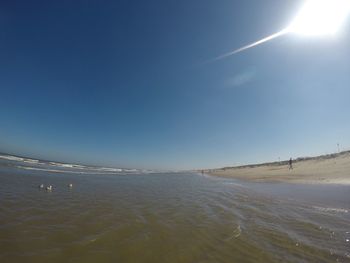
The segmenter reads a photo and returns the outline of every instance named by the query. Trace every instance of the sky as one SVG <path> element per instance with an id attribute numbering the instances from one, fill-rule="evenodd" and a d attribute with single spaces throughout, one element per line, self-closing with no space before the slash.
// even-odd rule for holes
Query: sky
<path id="1" fill-rule="evenodd" d="M 287 35 L 218 61 L 207 62 L 216 57 L 282 30 L 293 18 L 304 1 L 298 0 L 256 0 L 234 1 L 190 0 L 48 1 L 14 1 L 0 2 L 0 152 L 58 161 L 136 168 L 175 169 L 210 168 L 269 161 L 336 152 L 338 142 L 342 150 L 350 148 L 350 20 L 335 37 L 311 37 Z"/>

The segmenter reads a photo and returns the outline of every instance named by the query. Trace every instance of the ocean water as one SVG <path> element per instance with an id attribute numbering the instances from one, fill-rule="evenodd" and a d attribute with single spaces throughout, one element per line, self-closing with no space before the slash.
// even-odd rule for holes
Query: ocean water
<path id="1" fill-rule="evenodd" d="M 40 169 L 35 162 L 32 170 L 30 162 L 26 162 L 25 168 L 18 164 L 24 160 L 5 160 L 0 161 L 0 262 L 152 262 L 333 262 L 350 262 L 350 186 L 329 186 L 250 183 L 192 173 L 143 173 L 139 171 L 124 174 L 120 170 L 76 173 L 72 170 L 57 171 L 57 165 L 42 165 Z M 54 186 L 50 192 L 38 188 L 41 183 Z M 73 188 L 67 187 L 72 182 Z"/>

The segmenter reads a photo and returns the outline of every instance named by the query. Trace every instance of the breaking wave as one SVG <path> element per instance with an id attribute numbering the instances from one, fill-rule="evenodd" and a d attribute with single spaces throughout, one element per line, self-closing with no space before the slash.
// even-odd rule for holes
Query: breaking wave
<path id="1" fill-rule="evenodd" d="M 152 173 L 155 171 L 149 170 L 130 169 L 124 168 L 104 167 L 83 165 L 81 164 L 76 164 L 57 162 L 34 159 L 1 154 L 0 157 L 0 161 L 1 163 L 5 162 L 6 164 L 14 167 L 18 169 L 40 171 L 58 173 L 88 174 L 133 174 Z"/>

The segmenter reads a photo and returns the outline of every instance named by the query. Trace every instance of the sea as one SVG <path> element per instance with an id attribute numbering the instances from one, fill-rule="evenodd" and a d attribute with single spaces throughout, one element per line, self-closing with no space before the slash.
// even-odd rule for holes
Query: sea
<path id="1" fill-rule="evenodd" d="M 216 177 L 194 172 L 161 172 L 146 170 L 100 167 L 44 161 L 1 154 L 0 159 L 0 263 L 25 262 L 55 262 L 135 262 L 164 263 L 181 262 L 185 263 L 230 262 L 350 262 L 350 185 L 311 185 L 276 183 L 256 183 Z M 52 191 L 44 189 L 52 184 Z"/>

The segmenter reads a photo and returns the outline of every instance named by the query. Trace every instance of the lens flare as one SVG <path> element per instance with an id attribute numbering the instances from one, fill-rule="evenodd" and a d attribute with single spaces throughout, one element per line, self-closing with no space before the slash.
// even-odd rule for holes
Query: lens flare
<path id="1" fill-rule="evenodd" d="M 302 8 L 288 28 L 288 32 L 309 36 L 332 35 L 338 32 L 343 24 L 350 13 L 350 0 L 308 0 Z"/>
<path id="2" fill-rule="evenodd" d="M 272 40 L 286 34 L 293 33 L 308 36 L 328 36 L 336 34 L 341 28 L 350 14 L 350 0 L 307 0 L 295 18 L 289 26 L 282 30 L 269 36 L 255 42 L 242 47 L 219 56 L 211 60 L 211 62 L 223 59 Z"/>

